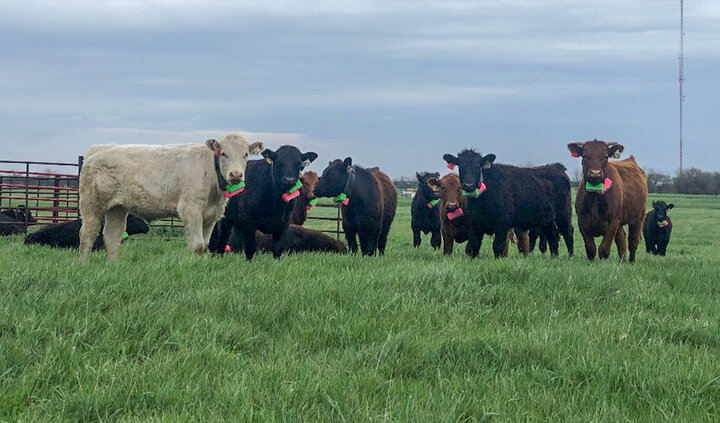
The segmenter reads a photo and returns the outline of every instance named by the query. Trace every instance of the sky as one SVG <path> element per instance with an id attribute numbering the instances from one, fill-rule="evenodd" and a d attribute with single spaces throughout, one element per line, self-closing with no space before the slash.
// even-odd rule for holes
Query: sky
<path id="1" fill-rule="evenodd" d="M 496 155 L 498 162 L 520 165 L 562 162 L 572 171 L 581 165 L 569 156 L 566 143 L 595 139 L 621 142 L 645 169 L 675 173 L 678 166 L 678 90 L 679 0 L 584 0 L 412 1 L 145 0 L 81 1 L 0 0 L 0 159 L 75 161 L 90 145 L 101 143 L 202 143 L 206 139 L 239 130 L 250 141 L 262 141 L 271 149 L 288 143 L 320 155 L 310 169 L 321 171 L 329 160 L 351 156 L 356 164 L 380 167 L 392 177 L 409 176 L 420 170 L 445 171 L 442 155 L 469 147 Z M 685 7 L 685 166 L 720 171 L 720 0 L 687 0 Z"/>

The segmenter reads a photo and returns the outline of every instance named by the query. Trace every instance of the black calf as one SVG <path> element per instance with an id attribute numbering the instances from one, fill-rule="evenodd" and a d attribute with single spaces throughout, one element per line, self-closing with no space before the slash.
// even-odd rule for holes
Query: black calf
<path id="1" fill-rule="evenodd" d="M 55 248 L 79 248 L 79 233 L 82 223 L 82 219 L 70 221 L 46 226 L 28 235 L 25 239 L 25 244 L 30 245 L 42 245 Z M 131 214 L 127 217 L 125 233 L 129 236 L 148 232 L 150 228 L 148 224 L 143 220 Z M 94 250 L 104 249 L 103 235 L 97 237 L 93 247 Z M 102 227 L 104 227 L 104 221 Z"/>
<path id="2" fill-rule="evenodd" d="M 441 192 L 440 177 L 439 173 L 433 173 L 423 172 L 415 174 L 418 180 L 418 187 L 411 205 L 411 226 L 413 233 L 413 247 L 419 247 L 422 241 L 421 232 L 425 234 L 431 233 L 431 246 L 435 249 L 440 248 L 441 242 L 440 201 Z"/>
<path id="3" fill-rule="evenodd" d="M 645 239 L 646 251 L 655 255 L 659 255 L 663 256 L 666 254 L 667 246 L 670 240 L 672 229 L 672 223 L 667 213 L 667 211 L 673 208 L 674 204 L 667 204 L 663 201 L 652 202 L 653 210 L 646 214 L 643 229 L 643 235 Z"/>

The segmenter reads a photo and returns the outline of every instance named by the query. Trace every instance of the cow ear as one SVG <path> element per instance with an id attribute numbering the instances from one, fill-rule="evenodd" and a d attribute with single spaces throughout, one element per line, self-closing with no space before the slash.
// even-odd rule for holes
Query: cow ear
<path id="1" fill-rule="evenodd" d="M 436 172 L 432 174 L 437 178 L 440 178 L 440 176 L 439 172 Z"/>
<path id="2" fill-rule="evenodd" d="M 491 166 L 494 162 L 496 158 L 497 157 L 493 154 L 488 154 L 482 158 L 483 168 L 487 169 L 491 167 Z"/>
<path id="3" fill-rule="evenodd" d="M 262 155 L 265 159 L 268 164 L 272 164 L 276 158 L 276 156 L 277 156 L 275 152 L 269 149 L 264 149 L 261 153 Z"/>
<path id="4" fill-rule="evenodd" d="M 222 153 L 222 149 L 220 144 L 217 140 L 213 139 L 209 139 L 205 141 L 206 145 L 211 151 L 216 152 L 216 154 Z"/>
<path id="5" fill-rule="evenodd" d="M 608 146 L 608 158 L 613 157 L 611 158 L 619 159 L 620 157 L 620 153 L 622 153 L 624 149 L 624 146 L 620 144 L 613 144 Z"/>
<path id="6" fill-rule="evenodd" d="M 459 165 L 458 160 L 456 157 L 450 154 L 445 154 L 444 153 L 443 158 L 448 164 L 455 165 Z"/>
<path id="7" fill-rule="evenodd" d="M 571 152 L 571 156 L 576 158 L 578 157 L 582 157 L 583 155 L 584 143 L 577 142 L 575 143 L 569 143 L 567 146 L 570 152 Z"/>
<path id="8" fill-rule="evenodd" d="M 263 151 L 265 150 L 264 145 L 262 142 L 255 142 L 249 145 L 249 153 L 253 155 L 259 154 Z"/>
<path id="9" fill-rule="evenodd" d="M 302 166 L 304 167 L 308 167 L 318 156 L 316 153 L 312 152 L 308 152 L 301 155 Z"/>
<path id="10" fill-rule="evenodd" d="M 671 203 L 667 205 L 667 208 L 668 210 L 674 208 L 674 204 L 672 203 Z"/>
<path id="11" fill-rule="evenodd" d="M 422 176 L 419 172 L 416 172 L 416 177 L 419 182 L 422 182 L 422 178 L 423 174 Z"/>
<path id="12" fill-rule="evenodd" d="M 350 157 L 348 157 L 344 159 L 343 164 L 347 167 L 348 167 L 352 166 L 352 158 Z"/>

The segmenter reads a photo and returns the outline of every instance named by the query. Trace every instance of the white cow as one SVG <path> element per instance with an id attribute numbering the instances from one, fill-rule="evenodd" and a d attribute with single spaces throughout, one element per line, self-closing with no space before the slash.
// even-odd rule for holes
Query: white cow
<path id="1" fill-rule="evenodd" d="M 126 218 L 128 213 L 150 220 L 176 216 L 181 218 L 185 227 L 188 247 L 193 252 L 202 255 L 207 248 L 215 223 L 222 217 L 227 200 L 224 185 L 232 186 L 243 182 L 249 154 L 258 154 L 264 149 L 261 142 L 249 143 L 238 134 L 229 134 L 220 140 L 208 139 L 205 144 L 169 145 L 116 145 L 96 146 L 90 147 L 80 174 L 79 189 L 79 205 L 82 222 L 80 234 L 80 261 L 86 262 L 98 235 L 103 217 L 105 221 L 103 233 L 108 262 L 116 259 L 125 229 Z"/>

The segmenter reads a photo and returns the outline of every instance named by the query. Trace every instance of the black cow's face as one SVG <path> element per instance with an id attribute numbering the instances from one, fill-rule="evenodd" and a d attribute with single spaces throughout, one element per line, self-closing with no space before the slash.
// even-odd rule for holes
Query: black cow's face
<path id="1" fill-rule="evenodd" d="M 352 166 L 352 159 L 349 157 L 343 161 L 338 159 L 330 162 L 328 166 L 323 172 L 314 189 L 314 194 L 318 197 L 333 197 L 342 193 L 345 189 L 349 173 Z"/>
<path id="2" fill-rule="evenodd" d="M 130 235 L 145 233 L 149 232 L 150 227 L 144 220 L 133 215 L 129 214 L 127 218 L 126 227 L 126 232 Z"/>
<path id="3" fill-rule="evenodd" d="M 619 158 L 620 153 L 624 150 L 624 146 L 616 143 L 595 140 L 593 141 L 572 143 L 568 144 L 568 148 L 571 153 L 572 157 L 582 157 L 583 175 L 585 181 L 594 185 L 603 183 L 606 177 L 606 167 L 608 163 L 608 158 L 612 157 Z"/>
<path id="4" fill-rule="evenodd" d="M 295 146 L 283 146 L 275 151 L 265 149 L 262 154 L 266 161 L 272 165 L 272 169 L 273 180 L 276 188 L 281 191 L 286 191 L 292 188 L 297 182 L 304 168 L 317 158 L 317 154 L 313 152 L 301 153 Z"/>
<path id="5" fill-rule="evenodd" d="M 456 157 L 450 154 L 445 154 L 443 157 L 446 162 L 451 165 L 458 166 L 461 185 L 462 190 L 469 192 L 473 191 L 480 186 L 483 179 L 483 171 L 491 167 L 496 158 L 495 154 L 489 154 L 484 156 L 472 150 L 464 150 Z"/>
<path id="6" fill-rule="evenodd" d="M 415 173 L 418 181 L 418 191 L 422 196 L 422 198 L 431 199 L 439 199 L 441 194 L 440 176 L 439 173 L 419 172 L 421 173 Z"/>
<path id="7" fill-rule="evenodd" d="M 663 201 L 653 201 L 652 205 L 653 207 L 656 220 L 659 222 L 667 220 L 667 212 L 674 207 L 674 203 L 667 204 Z"/>
<path id="8" fill-rule="evenodd" d="M 33 217 L 31 210 L 24 205 L 14 207 L 6 210 L 1 213 L 6 216 L 19 222 L 36 223 L 36 221 Z"/>

